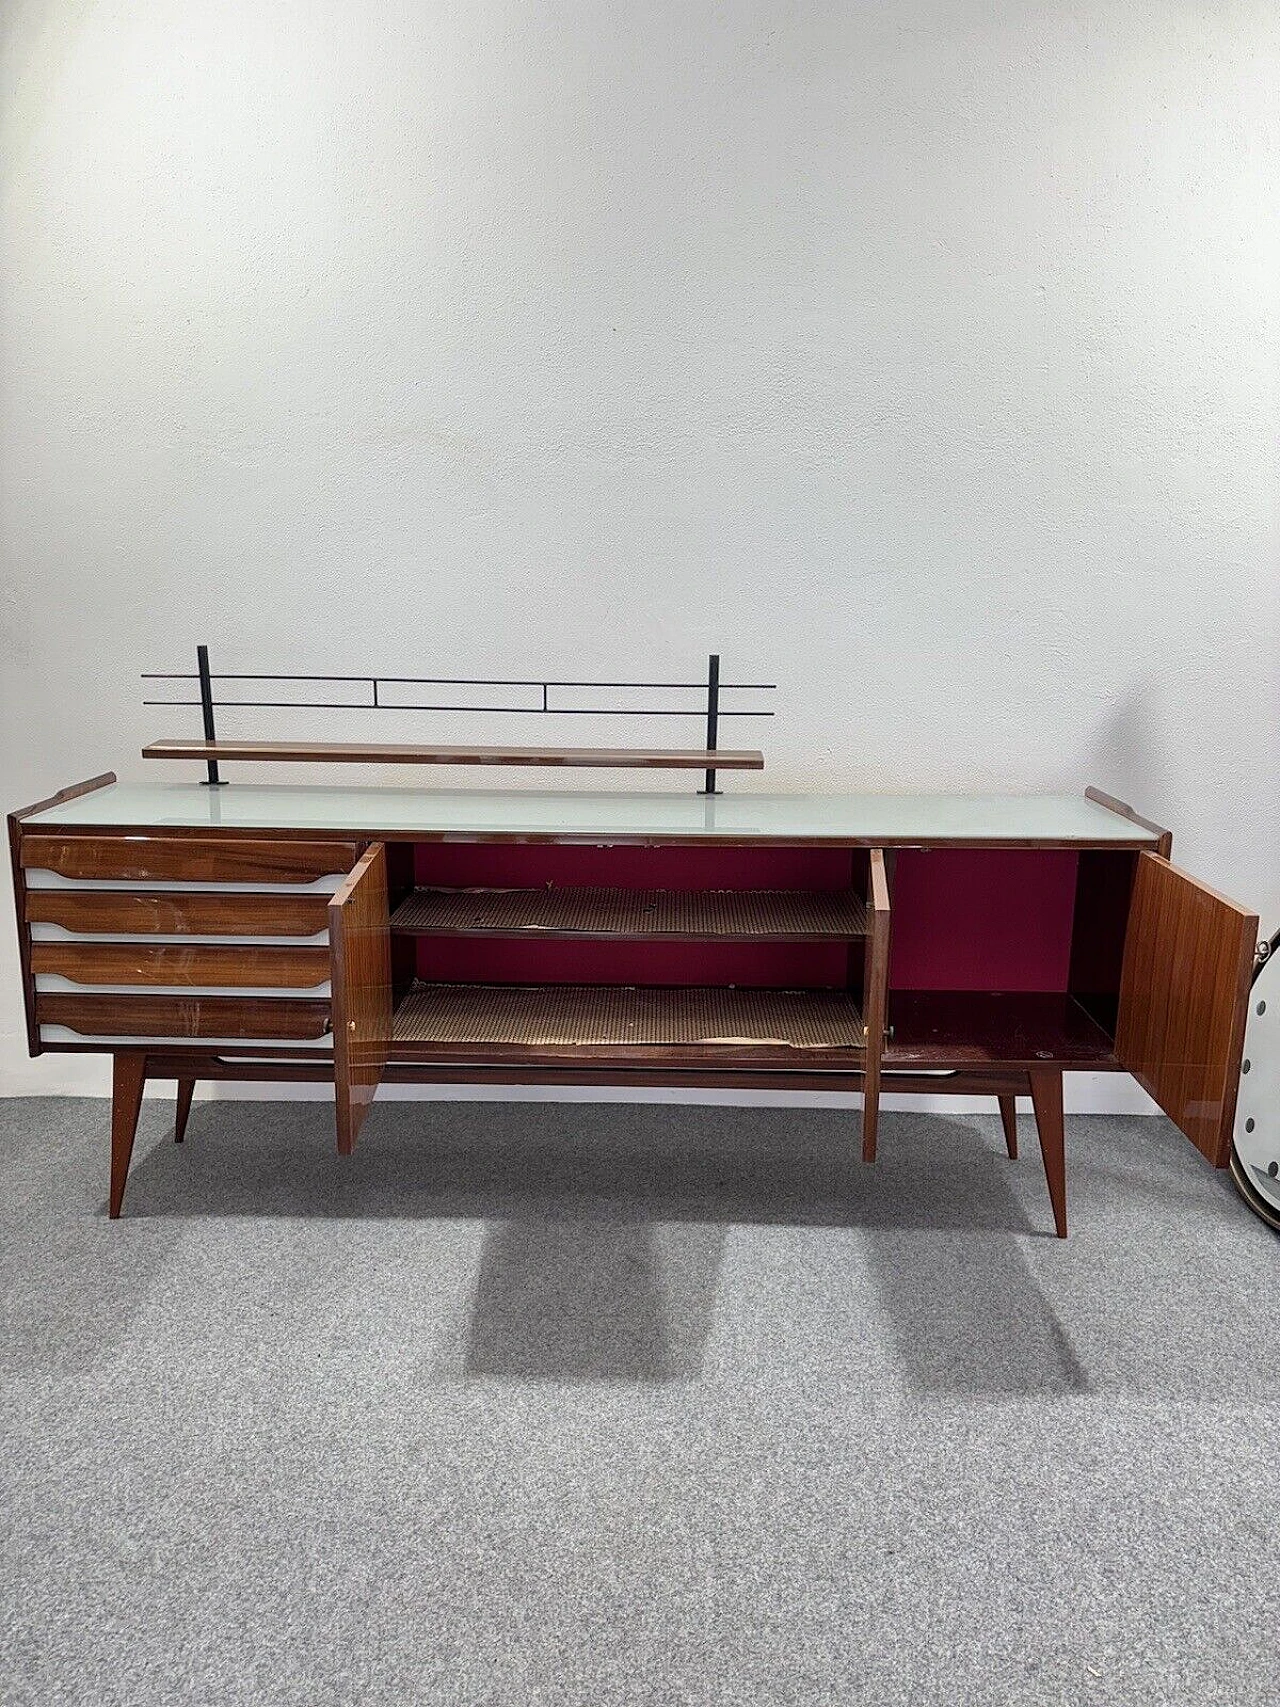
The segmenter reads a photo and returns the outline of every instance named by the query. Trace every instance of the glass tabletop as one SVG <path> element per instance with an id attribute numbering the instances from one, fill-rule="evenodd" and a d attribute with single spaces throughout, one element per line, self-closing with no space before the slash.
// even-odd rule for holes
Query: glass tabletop
<path id="1" fill-rule="evenodd" d="M 726 793 L 709 799 L 690 792 L 401 789 L 392 787 L 279 786 L 233 782 L 215 789 L 193 783 L 113 784 L 59 804 L 23 821 L 27 827 L 179 828 L 341 833 L 398 837 L 574 840 L 827 842 L 837 845 L 908 846 L 930 844 L 1084 846 L 1155 846 L 1156 834 L 1082 795 L 855 794 L 851 795 Z"/>

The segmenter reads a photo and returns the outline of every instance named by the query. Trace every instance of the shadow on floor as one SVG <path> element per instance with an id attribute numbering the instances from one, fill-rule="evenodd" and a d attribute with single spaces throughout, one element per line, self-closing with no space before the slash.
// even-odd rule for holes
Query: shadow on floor
<path id="1" fill-rule="evenodd" d="M 468 1330 L 464 1362 L 465 1375 L 560 1380 L 659 1381 L 690 1378 L 699 1374 L 713 1312 L 725 1232 L 722 1226 L 569 1220 L 499 1222 L 486 1229 Z"/>
<path id="2" fill-rule="evenodd" d="M 1008 1240 L 931 1236 L 886 1230 L 865 1242 L 868 1264 L 907 1384 L 917 1394 L 963 1393 L 976 1396 L 1065 1395 L 1089 1391 L 1092 1385 L 1053 1306 L 1041 1288 L 1021 1246 Z"/>
<path id="3" fill-rule="evenodd" d="M 132 1219 L 245 1216 L 302 1218 L 509 1219 L 570 1214 L 612 1221 L 700 1221 L 722 1223 L 1052 1234 L 1047 1198 L 1037 1226 L 1010 1187 L 1010 1164 L 970 1119 L 889 1114 L 879 1163 L 867 1168 L 858 1158 L 858 1116 L 841 1110 L 558 1104 L 398 1103 L 375 1109 L 353 1157 L 335 1154 L 331 1114 L 315 1104 L 225 1102 L 196 1105 L 185 1146 L 158 1141 L 134 1159 L 124 1211 Z M 1038 1156 L 1019 1163 L 1044 1190 Z"/>
<path id="4" fill-rule="evenodd" d="M 313 1105 L 224 1103 L 197 1106 L 186 1146 L 157 1143 L 134 1164 L 125 1214 L 146 1219 L 199 1216 L 480 1220 L 487 1224 L 460 1361 L 463 1375 L 572 1380 L 670 1380 L 697 1375 L 712 1320 L 722 1251 L 728 1226 L 856 1228 L 866 1234 L 857 1247 L 913 1390 L 1003 1393 L 1082 1392 L 1089 1384 L 1026 1258 L 1025 1238 L 1052 1235 L 1038 1156 L 1011 1165 L 991 1121 L 887 1115 L 879 1164 L 865 1169 L 857 1155 L 857 1117 L 843 1111 L 567 1104 L 391 1104 L 375 1111 L 354 1158 L 336 1157 L 326 1115 Z M 1034 1179 L 1038 1227 L 1013 1189 L 1015 1165 Z"/>

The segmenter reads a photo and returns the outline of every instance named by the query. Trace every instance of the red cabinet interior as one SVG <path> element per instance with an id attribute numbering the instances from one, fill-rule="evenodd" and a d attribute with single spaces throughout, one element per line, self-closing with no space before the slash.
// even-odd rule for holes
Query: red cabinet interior
<path id="1" fill-rule="evenodd" d="M 1109 1030 L 1119 977 L 1133 856 L 1126 851 L 1089 853 L 1089 893 L 1078 898 L 1081 856 L 1073 850 L 907 849 L 892 857 L 891 992 L 1073 993 Z M 545 937 L 420 936 L 399 945 L 399 975 L 435 982 L 735 985 L 785 988 L 860 988 L 862 947 L 835 942 L 565 940 Z M 866 896 L 866 851 L 793 848 L 593 846 L 493 843 L 430 843 L 402 849 L 399 894 L 412 886 L 514 888 L 588 886 L 639 889 L 854 889 Z"/>
<path id="2" fill-rule="evenodd" d="M 866 868 L 866 855 L 839 849 L 613 845 L 606 846 L 487 843 L 419 843 L 414 848 L 415 879 L 418 885 L 520 887 L 547 885 L 677 889 L 681 890 L 774 888 L 839 889 L 850 887 L 852 871 L 858 871 L 860 885 Z"/>
<path id="3" fill-rule="evenodd" d="M 844 943 L 633 941 L 422 937 L 415 944 L 415 975 L 438 982 L 644 984 L 846 988 L 850 981 L 850 950 Z M 420 844 L 415 847 L 413 880 L 418 886 L 481 887 L 601 886 L 635 889 L 781 889 L 866 891 L 866 853 L 804 848 L 589 846 L 486 844 Z M 858 945 L 854 983 L 861 980 L 861 949 Z"/>
<path id="4" fill-rule="evenodd" d="M 900 850 L 892 874 L 891 990 L 966 990 L 1020 992 L 1066 992 L 1069 983 L 1079 854 L 1071 850 L 945 850 Z"/>

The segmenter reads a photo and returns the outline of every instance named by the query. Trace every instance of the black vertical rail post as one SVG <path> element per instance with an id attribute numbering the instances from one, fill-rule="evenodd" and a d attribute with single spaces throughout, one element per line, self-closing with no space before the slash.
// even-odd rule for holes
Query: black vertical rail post
<path id="1" fill-rule="evenodd" d="M 197 645 L 197 660 L 204 734 L 205 740 L 211 742 L 216 740 L 213 699 L 207 645 Z M 207 762 L 207 786 L 222 786 L 216 759 L 210 758 Z"/>
<path id="2" fill-rule="evenodd" d="M 712 654 L 709 658 L 707 697 L 706 749 L 713 753 L 717 747 L 719 696 L 720 656 Z M 703 791 L 708 796 L 717 794 L 715 768 L 708 768 L 705 773 L 705 787 Z"/>

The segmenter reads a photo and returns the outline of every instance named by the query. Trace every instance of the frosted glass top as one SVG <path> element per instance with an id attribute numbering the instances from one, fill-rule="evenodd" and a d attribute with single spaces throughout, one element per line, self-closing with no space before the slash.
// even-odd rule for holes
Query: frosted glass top
<path id="1" fill-rule="evenodd" d="M 313 831 L 413 837 L 603 840 L 658 840 L 825 841 L 838 845 L 912 845 L 929 842 L 1054 844 L 1067 846 L 1156 845 L 1156 835 L 1083 796 L 855 795 L 782 795 L 730 792 L 707 800 L 694 793 L 502 791 L 259 785 L 234 782 L 218 789 L 185 782 L 156 785 L 113 784 L 53 807 L 24 822 L 29 825 Z"/>

